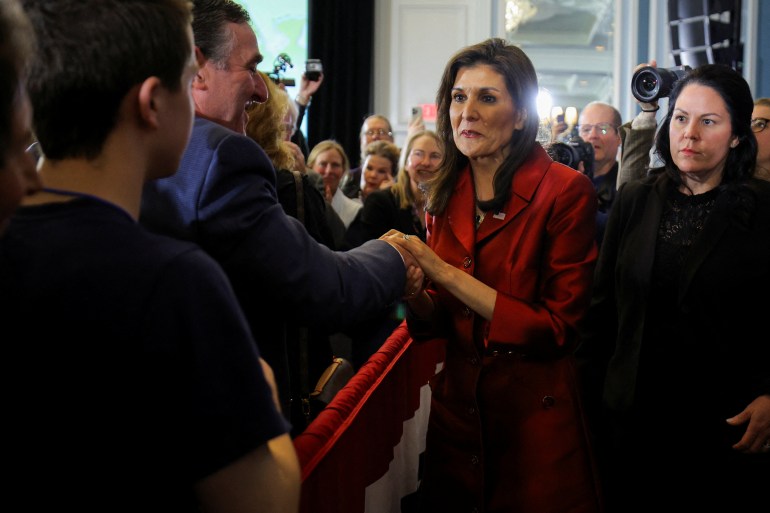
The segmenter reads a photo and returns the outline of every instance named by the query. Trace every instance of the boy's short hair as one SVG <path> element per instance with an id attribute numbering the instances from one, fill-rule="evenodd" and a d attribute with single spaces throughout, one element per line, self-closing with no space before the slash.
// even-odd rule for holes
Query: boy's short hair
<path id="1" fill-rule="evenodd" d="M 152 76 L 158 77 L 166 88 L 175 92 L 182 86 L 181 78 L 192 51 L 189 35 L 192 7 L 190 0 L 46 0 L 24 0 L 24 5 L 38 39 L 38 51 L 31 67 L 28 86 L 33 109 L 33 124 L 36 135 L 46 156 L 52 159 L 75 158 L 93 158 L 101 153 L 104 142 L 115 126 L 120 105 L 131 88 Z"/>

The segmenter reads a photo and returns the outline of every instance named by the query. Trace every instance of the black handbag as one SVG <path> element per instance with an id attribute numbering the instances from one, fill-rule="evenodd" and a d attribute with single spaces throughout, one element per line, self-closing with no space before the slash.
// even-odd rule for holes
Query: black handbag
<path id="1" fill-rule="evenodd" d="M 345 386 L 355 373 L 353 366 L 350 361 L 339 357 L 334 357 L 332 362 L 325 370 L 317 382 L 313 391 L 309 394 L 310 410 L 311 418 L 315 418 L 321 410 L 327 406 L 341 389 Z"/>

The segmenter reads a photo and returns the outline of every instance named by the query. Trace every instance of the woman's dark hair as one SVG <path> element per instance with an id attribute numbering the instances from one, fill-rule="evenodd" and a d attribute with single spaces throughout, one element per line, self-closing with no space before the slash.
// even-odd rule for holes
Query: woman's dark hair
<path id="1" fill-rule="evenodd" d="M 427 209 L 432 214 L 439 214 L 445 209 L 454 190 L 459 172 L 468 165 L 468 158 L 455 146 L 449 111 L 456 77 L 460 69 L 483 65 L 489 66 L 503 77 L 508 91 L 517 110 L 526 115 L 522 129 L 510 139 L 508 155 L 494 176 L 494 196 L 491 200 L 479 202 L 479 207 L 486 211 L 500 209 L 508 199 L 513 175 L 518 168 L 529 156 L 535 144 L 539 121 L 536 103 L 538 84 L 535 69 L 527 55 L 519 48 L 500 38 L 493 38 L 462 49 L 450 59 L 443 73 L 437 96 L 437 118 L 436 131 L 443 143 L 445 150 L 441 164 L 427 194 Z"/>
<path id="2" fill-rule="evenodd" d="M 753 175 L 756 162 L 757 148 L 756 138 L 751 130 L 751 118 L 754 105 L 749 85 L 739 73 L 728 66 L 720 64 L 707 64 L 694 69 L 677 82 L 670 95 L 668 111 L 655 140 L 656 151 L 665 164 L 665 173 L 678 185 L 683 184 L 680 172 L 673 161 L 670 148 L 670 126 L 677 100 L 683 89 L 689 85 L 696 84 L 711 88 L 718 93 L 724 102 L 729 113 L 732 127 L 732 134 L 737 137 L 739 142 L 737 146 L 729 150 L 724 169 L 722 184 L 726 185 L 744 181 Z"/>

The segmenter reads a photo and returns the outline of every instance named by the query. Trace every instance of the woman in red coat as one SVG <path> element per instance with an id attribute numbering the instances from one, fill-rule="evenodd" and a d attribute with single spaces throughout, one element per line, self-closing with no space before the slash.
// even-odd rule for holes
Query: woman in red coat
<path id="1" fill-rule="evenodd" d="M 533 65 L 521 49 L 496 38 L 461 50 L 447 64 L 437 96 L 438 114 L 437 130 L 447 151 L 428 193 L 427 246 L 416 237 L 405 235 L 402 244 L 416 257 L 429 279 L 426 288 L 410 294 L 408 325 L 414 339 L 440 336 L 447 338 L 445 367 L 432 379 L 432 402 L 421 491 L 422 511 L 450 512 L 585 513 L 600 511 L 598 488 L 578 394 L 572 355 L 578 323 L 587 307 L 597 251 L 594 243 L 596 199 L 590 179 L 566 166 L 553 162 L 536 141 L 538 119 L 536 107 L 537 79 Z"/>

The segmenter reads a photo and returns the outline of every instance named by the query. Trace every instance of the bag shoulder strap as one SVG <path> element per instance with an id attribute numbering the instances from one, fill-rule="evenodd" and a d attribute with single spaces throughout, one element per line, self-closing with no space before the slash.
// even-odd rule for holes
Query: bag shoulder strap
<path id="1" fill-rule="evenodd" d="M 305 216 L 304 193 L 304 187 L 302 174 L 299 171 L 293 170 L 291 172 L 294 178 L 297 200 L 297 217 L 304 226 L 305 224 Z"/>
<path id="2" fill-rule="evenodd" d="M 298 328 L 298 334 L 300 365 L 300 384 L 302 407 L 303 413 L 306 419 L 309 424 L 311 412 L 310 409 L 309 397 L 311 392 L 310 388 L 309 367 L 308 332 L 306 327 L 302 326 Z M 295 184 L 297 208 L 297 219 L 305 225 L 304 187 L 302 174 L 299 171 L 291 170 Z"/>

